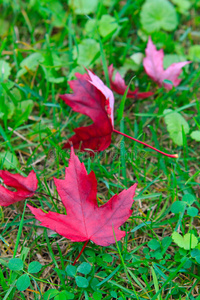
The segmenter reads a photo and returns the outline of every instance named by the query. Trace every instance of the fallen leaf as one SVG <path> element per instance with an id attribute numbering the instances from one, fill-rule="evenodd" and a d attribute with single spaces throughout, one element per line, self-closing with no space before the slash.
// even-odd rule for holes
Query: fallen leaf
<path id="1" fill-rule="evenodd" d="M 38 180 L 37 180 L 35 172 L 32 170 L 27 177 L 25 177 L 19 174 L 13 174 L 7 171 L 0 170 L 0 177 L 4 180 L 4 184 L 8 186 L 16 189 L 18 191 L 11 191 L 1 185 L 0 186 L 0 205 L 3 206 L 8 206 L 19 201 L 25 200 L 26 198 L 31 197 L 33 196 L 37 188 L 37 186 Z"/>
<path id="2" fill-rule="evenodd" d="M 113 65 L 110 65 L 108 68 L 109 77 L 110 81 L 111 89 L 117 93 L 123 96 L 128 86 L 125 85 L 125 81 L 124 80 L 121 76 L 119 72 L 116 73 L 115 76 L 114 80 L 112 79 L 114 70 Z M 132 91 L 129 89 L 126 97 L 129 98 L 144 99 L 154 94 L 151 92 L 139 92 L 138 88 L 137 88 L 133 91 Z"/>
<path id="3" fill-rule="evenodd" d="M 91 71 L 87 70 L 88 74 L 83 74 L 76 73 L 77 80 L 73 80 L 68 83 L 74 92 L 74 94 L 68 94 L 60 95 L 61 99 L 75 111 L 84 114 L 88 116 L 93 120 L 94 124 L 84 127 L 80 127 L 74 130 L 75 133 L 64 146 L 64 148 L 70 148 L 70 142 L 72 142 L 75 149 L 79 149 L 81 143 L 81 150 L 90 149 L 97 151 L 103 151 L 110 145 L 111 141 L 111 136 L 113 129 L 113 121 L 114 97 L 112 92 L 109 88 L 105 86 L 103 82 L 94 74 Z"/>
<path id="4" fill-rule="evenodd" d="M 181 81 L 182 80 L 178 78 L 182 71 L 182 68 L 186 65 L 192 62 L 189 61 L 181 62 L 171 64 L 166 70 L 164 70 L 163 65 L 164 52 L 163 49 L 157 50 L 151 39 L 151 37 L 149 37 L 147 47 L 145 50 L 146 56 L 143 61 L 143 65 L 146 73 L 150 77 L 156 82 L 157 82 L 159 86 L 163 86 L 168 90 L 172 89 L 173 85 L 175 87 L 179 85 Z M 172 82 L 172 84 L 163 82 L 165 80 L 167 80 Z"/>
<path id="5" fill-rule="evenodd" d="M 73 148 L 71 148 L 71 155 L 69 163 L 69 167 L 65 170 L 65 180 L 54 179 L 57 189 L 59 195 L 67 212 L 67 215 L 51 212 L 45 213 L 41 210 L 28 205 L 35 218 L 41 222 L 41 226 L 46 227 L 55 231 L 66 238 L 74 242 L 92 241 L 97 244 L 103 246 L 107 246 L 115 242 L 115 237 L 118 242 L 127 233 L 118 229 L 131 215 L 132 213 L 131 207 L 133 203 L 133 198 L 137 184 L 135 184 L 127 190 L 123 190 L 119 195 L 115 195 L 105 204 L 99 207 L 97 203 L 97 183 L 95 175 L 93 171 L 88 174 L 83 163 L 81 163 L 75 154 Z"/>

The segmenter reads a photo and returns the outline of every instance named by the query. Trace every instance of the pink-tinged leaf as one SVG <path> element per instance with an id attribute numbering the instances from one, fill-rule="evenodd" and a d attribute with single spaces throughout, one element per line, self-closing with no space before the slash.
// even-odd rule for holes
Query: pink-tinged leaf
<path id="1" fill-rule="evenodd" d="M 125 85 L 125 82 L 118 71 L 115 75 L 114 81 L 113 78 L 113 74 L 114 70 L 113 65 L 110 65 L 108 68 L 109 77 L 111 86 L 111 89 L 120 95 L 124 95 L 125 92 L 128 86 Z M 151 92 L 142 92 L 140 93 L 137 88 L 133 91 L 132 92 L 129 88 L 127 95 L 127 98 L 131 98 L 144 99 L 154 94 Z"/>
<path id="2" fill-rule="evenodd" d="M 8 206 L 19 201 L 25 200 L 26 198 L 31 197 L 33 196 L 37 188 L 38 180 L 37 180 L 35 172 L 32 170 L 27 177 L 25 177 L 19 174 L 13 174 L 7 171 L 0 170 L 0 177 L 4 180 L 4 184 L 8 186 L 16 189 L 18 191 L 11 191 L 1 185 L 0 186 L 0 205 L 3 206 Z"/>
<path id="3" fill-rule="evenodd" d="M 170 90 L 174 86 L 178 86 L 182 80 L 178 78 L 182 71 L 182 67 L 192 62 L 188 61 L 176 63 L 171 64 L 165 71 L 163 68 L 163 64 L 164 54 L 163 49 L 157 50 L 151 39 L 151 37 L 150 36 L 147 44 L 147 48 L 145 50 L 146 56 L 143 61 L 143 65 L 146 73 L 150 77 L 161 86 L 163 85 L 167 90 Z M 168 83 L 163 82 L 164 80 L 168 80 L 172 82 L 173 84 L 173 86 Z"/>
<path id="4" fill-rule="evenodd" d="M 64 146 L 64 148 L 69 148 L 72 141 L 74 148 L 83 150 L 87 149 L 91 149 L 95 151 L 103 151 L 110 145 L 111 141 L 111 136 L 113 129 L 113 119 L 114 99 L 113 94 L 110 89 L 108 89 L 98 77 L 88 70 L 88 74 L 81 75 L 83 74 L 76 73 L 77 80 L 73 80 L 69 82 L 70 86 L 74 92 L 73 94 L 68 94 L 60 95 L 61 99 L 75 111 L 84 114 L 88 116 L 95 122 L 91 125 L 86 127 L 82 127 L 75 129 L 75 135 L 70 138 L 68 142 Z"/>
<path id="5" fill-rule="evenodd" d="M 40 221 L 42 226 L 49 228 L 55 231 L 59 234 L 74 242 L 92 241 L 97 244 L 103 246 L 107 246 L 115 242 L 113 231 L 115 232 L 116 239 L 119 240 L 125 236 L 125 232 L 120 230 L 119 227 L 129 218 L 132 213 L 131 207 L 133 203 L 133 197 L 135 193 L 136 184 L 131 187 L 127 190 L 124 190 L 118 195 L 113 196 L 107 203 L 99 207 L 97 203 L 97 183 L 94 172 L 87 174 L 84 164 L 79 161 L 72 148 L 69 166 L 66 170 L 64 180 L 54 179 L 58 193 L 67 211 L 67 215 L 57 213 L 53 212 L 45 213 L 40 209 L 33 208 L 29 204 L 28 206 L 37 219 Z"/>

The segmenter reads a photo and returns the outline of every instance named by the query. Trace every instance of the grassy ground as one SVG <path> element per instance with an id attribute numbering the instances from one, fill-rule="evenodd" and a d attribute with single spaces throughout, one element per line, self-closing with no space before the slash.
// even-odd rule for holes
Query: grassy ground
<path id="1" fill-rule="evenodd" d="M 132 215 L 123 227 L 128 233 L 123 240 L 108 247 L 102 247 L 89 243 L 75 267 L 71 266 L 84 243 L 73 243 L 55 233 L 40 226 L 23 202 L 1 209 L 0 258 L 0 299 L 186 299 L 199 299 L 200 259 L 199 228 L 200 224 L 198 215 L 200 190 L 199 163 L 199 142 L 191 138 L 190 133 L 199 128 L 200 120 L 199 87 L 199 71 L 198 58 L 182 73 L 182 84 L 168 92 L 158 87 L 145 73 L 141 64 L 135 66 L 128 58 L 135 53 L 144 53 L 148 35 L 142 28 L 140 17 L 141 9 L 144 1 L 99 1 L 97 6 L 81 15 L 74 9 L 64 1 L 17 1 L 1 0 L 0 33 L 1 37 L 0 52 L 5 72 L 0 71 L 0 130 L 1 168 L 26 176 L 32 169 L 37 173 L 39 181 L 39 192 L 48 194 L 49 196 L 36 195 L 28 201 L 34 206 L 64 213 L 63 205 L 53 199 L 58 196 L 52 177 L 63 178 L 65 166 L 68 166 L 70 151 L 62 149 L 63 144 L 72 134 L 73 129 L 89 122 L 85 116 L 75 113 L 59 98 L 59 94 L 71 92 L 67 81 L 74 78 L 74 72 L 84 72 L 83 65 L 91 69 L 106 83 L 103 73 L 111 63 L 124 74 L 127 84 L 134 75 L 133 83 L 138 84 L 141 91 L 153 91 L 154 95 L 144 100 L 126 99 L 122 123 L 117 121 L 117 113 L 122 97 L 115 94 L 115 128 L 152 145 L 169 153 L 178 153 L 179 159 L 166 158 L 141 145 L 113 134 L 112 143 L 108 149 L 91 157 L 86 153 L 76 152 L 88 171 L 94 170 L 98 183 L 98 199 L 100 206 L 113 195 L 137 182 L 138 184 Z M 158 48 L 163 48 L 166 54 L 176 54 L 188 60 L 191 46 L 199 43 L 199 17 L 197 13 L 198 1 L 191 1 L 190 9 L 182 12 L 179 6 L 175 6 L 178 16 L 178 24 L 175 30 L 168 32 L 162 29 L 150 35 Z M 183 134 L 183 145 L 178 146 L 171 140 L 162 112 L 169 108 L 180 113 L 190 126 L 190 132 Z M 16 281 L 23 274 L 27 274 L 28 266 L 33 260 L 42 263 L 42 269 L 36 273 L 30 273 L 31 285 L 22 292 L 16 286 Z M 114 17 L 117 27 L 110 31 L 109 26 L 102 22 L 97 33 L 94 26 L 106 14 Z M 24 261 L 24 270 L 11 271 L 8 262 L 14 256 Z M 188 232 L 190 236 L 189 248 L 186 241 L 172 240 L 172 234 L 175 230 L 183 236 Z M 87 271 L 81 273 L 79 267 L 84 261 Z M 47 291 L 55 289 L 50 298 Z M 193 236 L 198 241 L 192 246 Z M 188 204 L 182 208 L 183 199 Z"/>

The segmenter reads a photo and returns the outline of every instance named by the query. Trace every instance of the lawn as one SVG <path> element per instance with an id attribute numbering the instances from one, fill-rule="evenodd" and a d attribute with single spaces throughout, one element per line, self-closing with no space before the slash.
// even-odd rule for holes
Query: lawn
<path id="1" fill-rule="evenodd" d="M 200 77 L 200 33 L 199 0 L 129 0 L 125 1 L 113 0 L 30 0 L 0 0 L 0 195 L 0 299 L 52 299 L 56 300 L 75 299 L 97 300 L 106 299 L 118 299 L 157 300 L 172 299 L 199 300 L 200 260 L 199 214 L 200 204 L 200 95 L 199 91 Z"/>

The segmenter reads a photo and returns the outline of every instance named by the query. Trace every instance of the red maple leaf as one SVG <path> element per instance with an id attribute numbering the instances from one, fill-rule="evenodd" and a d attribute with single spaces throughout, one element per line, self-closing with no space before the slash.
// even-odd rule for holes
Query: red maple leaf
<path id="1" fill-rule="evenodd" d="M 76 73 L 77 80 L 73 80 L 69 82 L 70 87 L 74 90 L 74 94 L 65 94 L 60 96 L 64 101 L 69 106 L 75 111 L 84 114 L 88 116 L 92 119 L 94 123 L 86 127 L 82 127 L 75 129 L 75 135 L 70 138 L 68 143 L 64 144 L 64 148 L 69 148 L 72 141 L 74 148 L 83 150 L 87 149 L 91 149 L 97 151 L 103 151 L 110 145 L 111 141 L 111 136 L 113 129 L 113 118 L 114 98 L 113 94 L 109 88 L 105 86 L 101 80 L 95 75 L 91 71 L 87 70 L 88 74 L 83 74 Z"/>
<path id="2" fill-rule="evenodd" d="M 129 136 L 114 129 L 114 118 L 113 114 L 114 106 L 114 97 L 112 91 L 101 81 L 99 77 L 92 73 L 91 71 L 87 70 L 88 74 L 82 74 L 76 73 L 77 80 L 73 80 L 68 83 L 74 92 L 73 94 L 68 94 L 60 95 L 61 99 L 75 111 L 84 114 L 88 116 L 93 120 L 93 124 L 85 127 L 81 127 L 74 129 L 75 135 L 72 136 L 64 146 L 63 148 L 70 148 L 72 143 L 75 149 L 79 149 L 83 151 L 90 151 L 90 149 L 96 151 L 103 151 L 110 145 L 112 132 L 120 134 L 146 146 L 162 154 L 170 157 L 177 158 L 177 155 L 170 155 L 163 152 L 147 144 Z"/>
<path id="3" fill-rule="evenodd" d="M 35 172 L 32 170 L 27 177 L 25 177 L 19 174 L 13 174 L 7 171 L 0 170 L 0 177 L 4 180 L 4 184 L 10 187 L 14 187 L 17 191 L 11 191 L 1 185 L 0 186 L 0 205 L 3 206 L 8 206 L 19 201 L 25 200 L 26 198 L 31 197 L 33 196 L 37 188 L 37 186 L 38 180 L 37 180 Z"/>
<path id="4" fill-rule="evenodd" d="M 128 86 L 125 85 L 125 81 L 124 80 L 121 76 L 119 72 L 116 73 L 115 76 L 114 80 L 112 79 L 114 70 L 112 63 L 108 68 L 109 77 L 110 81 L 111 89 L 117 93 L 123 96 Z M 132 91 L 129 89 L 126 97 L 129 98 L 145 99 L 146 98 L 154 94 L 151 92 L 139 92 L 138 88 L 137 88 L 133 91 Z"/>
<path id="5" fill-rule="evenodd" d="M 57 233 L 74 242 L 92 241 L 97 244 L 103 246 L 107 246 L 115 242 L 115 237 L 117 241 L 126 235 L 125 231 L 119 230 L 119 227 L 129 218 L 132 213 L 131 207 L 133 203 L 133 198 L 137 184 L 135 184 L 127 190 L 123 190 L 119 195 L 115 195 L 105 204 L 99 207 L 96 200 L 97 194 L 97 183 L 95 175 L 93 171 L 88 174 L 83 163 L 81 163 L 75 154 L 72 147 L 69 166 L 65 171 L 65 180 L 54 179 L 57 189 L 59 195 L 67 212 L 67 215 L 51 212 L 45 213 L 41 210 L 28 205 L 35 218 L 40 221 L 42 226 L 49 228 L 57 232 Z M 114 237 L 113 230 L 116 236 Z"/>
<path id="6" fill-rule="evenodd" d="M 171 64 L 166 70 L 164 70 L 163 65 L 164 54 L 163 49 L 157 50 L 151 39 L 151 37 L 149 37 L 147 47 L 145 50 L 146 56 L 143 61 L 143 65 L 146 73 L 156 82 L 157 82 L 159 86 L 163 86 L 168 90 L 172 89 L 173 85 L 175 87 L 179 85 L 181 81 L 182 80 L 178 78 L 182 71 L 182 68 L 186 65 L 192 62 L 189 61 L 181 62 Z M 168 80 L 172 82 L 173 84 L 163 82 L 164 80 Z"/>

